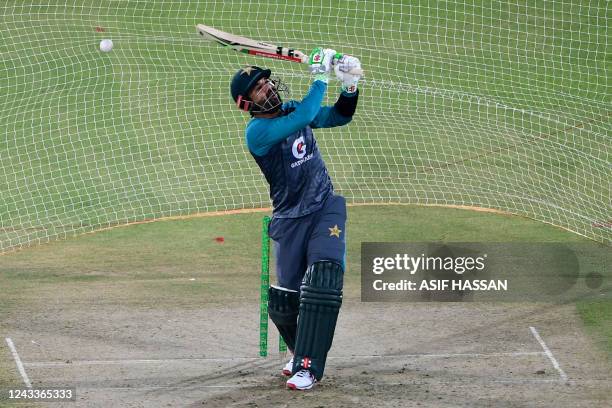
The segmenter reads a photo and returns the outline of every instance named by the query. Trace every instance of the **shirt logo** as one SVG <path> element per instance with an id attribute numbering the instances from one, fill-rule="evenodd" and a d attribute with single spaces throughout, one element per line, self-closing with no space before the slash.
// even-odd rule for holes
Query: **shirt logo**
<path id="1" fill-rule="evenodd" d="M 304 138 L 302 137 L 298 137 L 294 142 L 292 148 L 292 153 L 296 159 L 303 159 L 306 154 L 306 145 L 304 142 Z"/>

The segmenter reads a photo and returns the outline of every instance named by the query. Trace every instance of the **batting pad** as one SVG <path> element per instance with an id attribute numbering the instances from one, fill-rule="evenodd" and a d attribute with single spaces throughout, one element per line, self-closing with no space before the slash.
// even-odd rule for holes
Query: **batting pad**
<path id="1" fill-rule="evenodd" d="M 299 306 L 299 292 L 288 289 L 272 285 L 269 289 L 268 313 L 271 319 L 276 326 L 280 334 L 288 347 L 291 351 L 295 350 L 296 337 Z"/>
<path id="2" fill-rule="evenodd" d="M 309 369 L 319 381 L 323 376 L 327 354 L 332 344 L 338 314 L 342 303 L 343 269 L 340 264 L 330 261 L 321 261 L 313 264 L 309 267 L 302 282 L 296 344 L 294 356 L 293 374 L 302 369 Z"/>

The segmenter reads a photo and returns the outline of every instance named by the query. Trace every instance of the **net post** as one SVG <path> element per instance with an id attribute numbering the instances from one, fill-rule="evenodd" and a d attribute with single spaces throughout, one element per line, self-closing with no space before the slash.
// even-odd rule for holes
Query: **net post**
<path id="1" fill-rule="evenodd" d="M 262 224 L 261 253 L 260 294 L 260 328 L 259 351 L 259 355 L 266 358 L 268 349 L 268 313 L 267 308 L 269 284 L 269 243 L 268 228 L 270 221 L 270 217 L 264 215 Z"/>

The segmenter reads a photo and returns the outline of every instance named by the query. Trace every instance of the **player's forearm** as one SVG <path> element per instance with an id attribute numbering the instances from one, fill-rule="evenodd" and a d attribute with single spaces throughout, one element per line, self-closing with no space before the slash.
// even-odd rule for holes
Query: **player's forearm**
<path id="1" fill-rule="evenodd" d="M 345 125 L 351 122 L 351 121 L 356 109 L 358 98 L 358 92 L 352 93 L 348 93 L 342 92 L 334 106 L 325 106 L 321 107 L 315 119 L 311 123 L 312 128 L 328 128 Z"/>
<path id="2" fill-rule="evenodd" d="M 294 113 L 305 121 L 305 124 L 299 128 L 307 126 L 315 117 L 320 109 L 327 86 L 325 82 L 316 79 L 312 84 L 307 95 L 304 98 L 300 104 L 296 109 Z"/>
<path id="3" fill-rule="evenodd" d="M 307 126 L 316 116 L 319 111 L 327 85 L 326 83 L 317 80 L 313 82 L 308 93 L 294 111 L 285 116 L 279 117 L 273 121 L 274 130 L 272 132 L 277 140 L 281 140 L 293 133 Z"/>
<path id="4" fill-rule="evenodd" d="M 353 93 L 342 92 L 334 106 L 337 112 L 341 115 L 345 117 L 352 117 L 356 110 L 358 100 L 359 90 Z"/>

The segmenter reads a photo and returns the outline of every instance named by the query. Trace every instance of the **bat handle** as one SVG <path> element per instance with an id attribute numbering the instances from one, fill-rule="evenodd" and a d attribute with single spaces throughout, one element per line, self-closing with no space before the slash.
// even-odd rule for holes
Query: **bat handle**
<path id="1" fill-rule="evenodd" d="M 301 62 L 305 64 L 307 64 L 309 61 L 309 56 L 300 51 L 296 50 L 294 50 L 294 56 L 301 58 Z"/>

